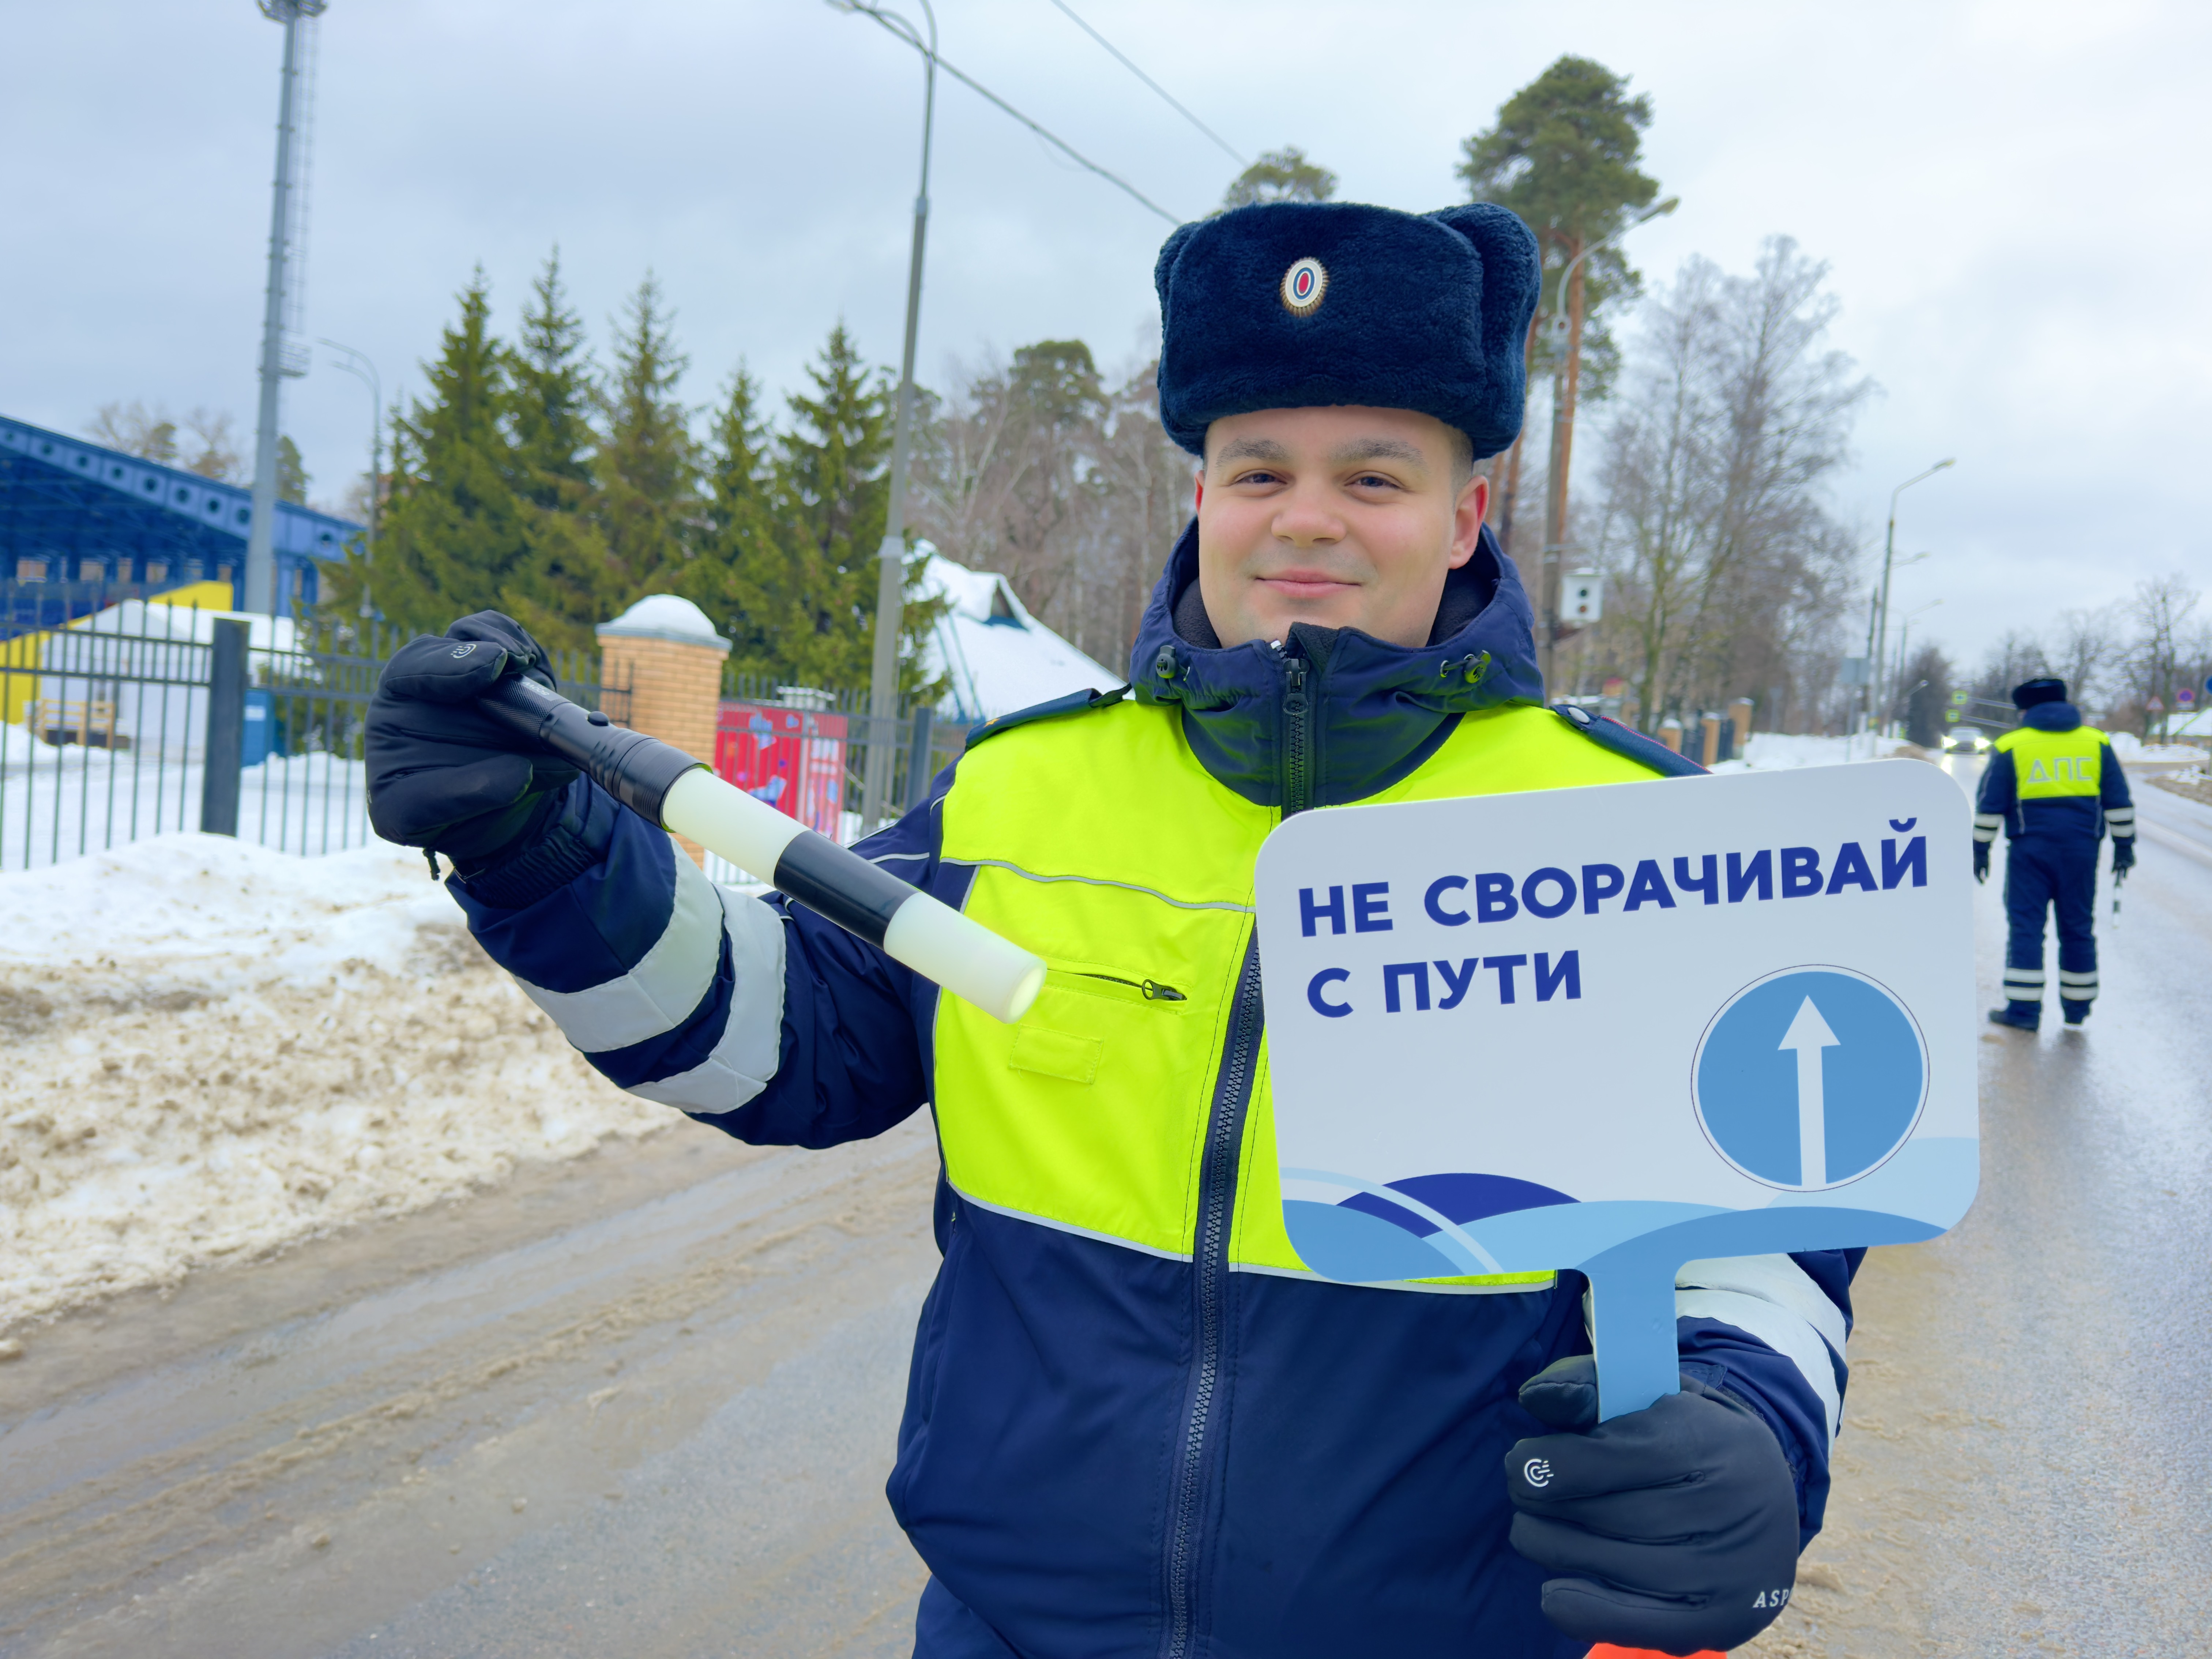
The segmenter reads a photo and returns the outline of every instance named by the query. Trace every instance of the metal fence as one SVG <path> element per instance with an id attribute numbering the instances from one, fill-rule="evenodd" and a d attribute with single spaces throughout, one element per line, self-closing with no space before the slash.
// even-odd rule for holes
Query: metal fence
<path id="1" fill-rule="evenodd" d="M 165 832 L 198 830 L 232 835 L 282 851 L 317 855 L 368 842 L 364 763 L 365 710 L 385 660 L 409 635 L 387 627 L 232 616 L 131 598 L 58 627 L 0 632 L 0 869 L 35 868 Z M 628 719 L 628 693 L 599 686 L 596 658 L 580 655 L 556 660 L 565 692 L 618 720 Z"/>

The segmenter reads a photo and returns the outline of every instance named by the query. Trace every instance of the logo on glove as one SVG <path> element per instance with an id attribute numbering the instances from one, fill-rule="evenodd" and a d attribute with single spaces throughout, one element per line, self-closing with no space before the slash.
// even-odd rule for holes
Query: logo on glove
<path id="1" fill-rule="evenodd" d="M 452 658 L 457 659 L 465 658 L 472 653 L 477 647 L 477 642 L 469 642 L 457 646 L 451 653 Z"/>
<path id="2" fill-rule="evenodd" d="M 1541 1458 L 1532 1458 L 1526 1462 L 1522 1471 L 1524 1479 L 1530 1486 L 1540 1488 L 1548 1485 L 1553 1477 L 1553 1470 L 1547 1461 Z"/>

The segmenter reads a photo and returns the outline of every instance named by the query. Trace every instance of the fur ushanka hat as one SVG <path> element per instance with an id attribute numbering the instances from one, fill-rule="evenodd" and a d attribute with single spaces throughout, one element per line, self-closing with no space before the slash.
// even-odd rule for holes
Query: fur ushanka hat
<path id="1" fill-rule="evenodd" d="M 1492 204 L 1467 204 L 1420 216 L 1358 203 L 1281 203 L 1249 205 L 1175 230 L 1155 265 L 1164 333 L 1158 380 L 1163 424 L 1179 446 L 1199 454 L 1212 420 L 1261 409 L 1340 405 L 1407 409 L 1428 414 L 1468 434 L 1478 459 L 1503 451 L 1521 430 L 1525 395 L 1525 343 L 1541 278 L 1536 239 L 1513 212 Z"/>

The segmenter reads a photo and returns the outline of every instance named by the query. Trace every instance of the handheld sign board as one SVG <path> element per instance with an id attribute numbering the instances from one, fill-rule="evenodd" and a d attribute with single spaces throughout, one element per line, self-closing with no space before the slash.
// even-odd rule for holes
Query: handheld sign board
<path id="1" fill-rule="evenodd" d="M 1960 787 L 1932 765 L 1900 761 L 1310 811 L 1276 829 L 1257 860 L 1258 914 L 1285 1220 L 1292 1246 L 1311 1271 L 1334 1280 L 1417 1290 L 1465 1277 L 1574 1268 L 1589 1277 L 1602 1416 L 1638 1409 L 1677 1388 L 1674 1276 L 1689 1260 L 1923 1241 L 1955 1225 L 1976 1194 L 1978 1162 L 1968 810 Z"/>

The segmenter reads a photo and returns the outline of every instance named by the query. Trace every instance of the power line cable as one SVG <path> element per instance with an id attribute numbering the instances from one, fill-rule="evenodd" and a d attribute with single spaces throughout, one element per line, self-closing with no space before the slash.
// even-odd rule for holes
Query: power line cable
<path id="1" fill-rule="evenodd" d="M 1172 226 L 1183 222 L 1118 175 L 1089 159 L 1060 137 L 934 52 L 910 34 L 901 31 L 891 21 L 871 5 L 856 5 L 851 9 L 865 13 L 888 31 L 933 58 L 938 67 L 1033 131 L 1088 171 L 1107 181 Z"/>
<path id="2" fill-rule="evenodd" d="M 1158 83 L 1062 0 L 1050 0 L 1054 6 L 1147 87 L 1238 164 L 1246 167 L 1251 166 L 1250 159 L 1240 153 Z"/>

